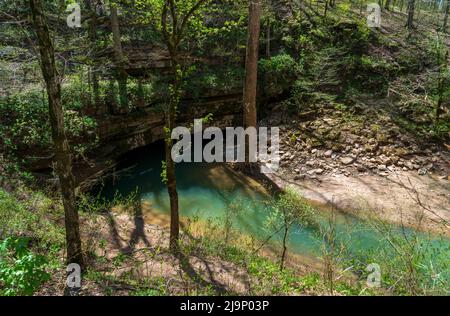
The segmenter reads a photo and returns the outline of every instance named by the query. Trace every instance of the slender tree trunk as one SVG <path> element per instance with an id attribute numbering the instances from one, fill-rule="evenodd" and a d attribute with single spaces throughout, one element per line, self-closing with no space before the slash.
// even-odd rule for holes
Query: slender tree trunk
<path id="1" fill-rule="evenodd" d="M 171 134 L 175 126 L 177 109 L 182 92 L 182 84 L 183 76 L 181 64 L 178 59 L 178 49 L 188 22 L 192 16 L 207 0 L 197 0 L 192 7 L 183 18 L 178 16 L 176 2 L 171 0 L 164 0 L 161 18 L 161 25 L 163 36 L 169 52 L 171 61 L 173 79 L 173 83 L 170 87 L 170 94 L 169 107 L 166 113 L 166 127 L 165 125 L 166 136 L 165 152 L 167 185 L 170 201 L 171 214 L 170 235 L 170 248 L 172 252 L 178 252 L 179 248 L 178 242 L 179 240 L 179 209 L 177 188 L 176 183 L 175 164 L 172 158 L 171 154 L 173 146 L 173 141 L 171 138 Z M 168 28 L 168 22 L 171 22 L 173 27 L 169 32 Z"/>
<path id="2" fill-rule="evenodd" d="M 97 26 L 97 22 L 96 5 L 92 5 L 91 2 L 93 0 L 85 0 L 87 10 L 91 16 L 91 19 L 89 23 L 89 37 L 90 41 L 93 46 L 93 66 L 91 72 L 92 86 L 94 98 L 94 104 L 97 108 L 100 104 L 99 81 L 97 70 L 96 56 L 97 50 L 97 30 L 96 32 Z"/>
<path id="3" fill-rule="evenodd" d="M 107 106 L 110 114 L 114 114 L 116 111 L 118 105 L 117 102 L 116 93 L 115 80 L 112 76 L 110 79 L 109 77 L 109 88 L 107 100 Z"/>
<path id="4" fill-rule="evenodd" d="M 421 11 L 422 1 L 419 0 L 417 6 L 418 7 L 414 10 L 417 12 L 416 17 L 416 21 L 420 21 L 420 15 Z M 438 14 L 437 15 L 438 17 Z"/>
<path id="5" fill-rule="evenodd" d="M 41 0 L 30 0 L 29 2 L 33 17 L 33 21 L 38 40 L 41 59 L 41 67 L 47 90 L 48 98 L 49 112 L 55 156 L 65 214 L 65 220 L 67 251 L 67 263 L 76 263 L 83 267 L 84 262 L 82 254 L 81 241 L 79 229 L 79 219 L 76 207 L 75 184 L 71 166 L 72 160 L 68 142 L 65 132 L 64 123 L 63 108 L 61 102 L 61 88 L 55 63 L 54 50 L 49 31 L 44 15 Z"/>
<path id="6" fill-rule="evenodd" d="M 166 166 L 167 186 L 170 202 L 171 215 L 170 230 L 170 250 L 173 252 L 177 252 L 179 248 L 178 246 L 179 236 L 179 207 L 176 178 L 175 169 L 175 164 L 172 158 L 171 154 L 173 146 L 173 141 L 171 138 L 171 133 L 175 125 L 177 107 L 181 93 L 181 79 L 180 74 L 181 68 L 177 61 L 177 57 L 173 55 L 172 60 L 174 64 L 173 68 L 174 82 L 171 90 L 172 90 L 169 103 L 169 108 L 166 115 L 166 128 L 167 132 L 165 153 L 166 157 Z"/>
<path id="7" fill-rule="evenodd" d="M 287 239 L 289 228 L 288 224 L 286 222 L 285 224 L 283 238 L 283 246 L 282 244 L 283 249 L 281 258 L 280 263 L 280 268 L 281 272 L 284 268 L 284 264 L 287 250 Z"/>
<path id="8" fill-rule="evenodd" d="M 444 80 L 445 82 L 444 74 L 448 66 L 448 51 L 447 49 L 442 59 L 441 57 L 441 53 L 439 50 L 438 53 L 439 76 L 438 79 L 438 100 L 436 104 L 435 117 L 435 121 L 438 122 L 440 118 L 441 112 L 441 107 L 443 102 L 445 89 Z M 448 90 L 448 85 L 447 88 Z"/>
<path id="9" fill-rule="evenodd" d="M 169 195 L 170 203 L 171 214 L 170 231 L 170 248 L 172 252 L 176 252 L 178 250 L 179 232 L 179 208 L 177 188 L 175 172 L 175 164 L 171 157 L 171 153 L 173 146 L 172 140 L 166 140 L 166 164 L 167 182 L 167 186 Z"/>
<path id="10" fill-rule="evenodd" d="M 410 30 L 412 30 L 414 27 L 413 23 L 415 10 L 415 0 L 408 0 L 408 6 L 407 11 L 408 9 L 407 27 Z"/>
<path id="11" fill-rule="evenodd" d="M 143 80 L 144 79 L 140 78 L 138 80 L 138 88 L 137 92 L 138 100 L 138 106 L 140 107 L 144 107 L 145 103 L 145 97 L 143 85 Z"/>
<path id="12" fill-rule="evenodd" d="M 116 70 L 116 76 L 119 86 L 119 90 L 120 104 L 122 108 L 127 109 L 128 107 L 127 82 L 128 75 L 125 69 L 125 58 L 123 52 L 121 41 L 121 36 L 119 24 L 118 12 L 117 7 L 117 3 L 113 3 L 110 9 L 111 13 L 110 17 L 113 36 L 114 48 L 114 54 Z"/>
<path id="13" fill-rule="evenodd" d="M 450 0 L 447 0 L 445 10 L 444 20 L 443 25 L 443 32 L 446 33 L 447 33 L 447 28 L 448 18 L 450 6 Z"/>
<path id="14" fill-rule="evenodd" d="M 270 59 L 271 57 L 271 24 L 269 20 L 267 25 L 266 42 L 266 58 Z"/>
<path id="15" fill-rule="evenodd" d="M 260 27 L 261 5 L 261 0 L 250 0 L 249 9 L 249 14 L 248 37 L 246 54 L 245 77 L 243 97 L 244 109 L 244 127 L 257 127 L 257 111 L 256 107 L 258 63 L 259 45 Z M 246 165 L 249 166 L 250 156 L 249 143 L 249 139 L 246 139 Z"/>

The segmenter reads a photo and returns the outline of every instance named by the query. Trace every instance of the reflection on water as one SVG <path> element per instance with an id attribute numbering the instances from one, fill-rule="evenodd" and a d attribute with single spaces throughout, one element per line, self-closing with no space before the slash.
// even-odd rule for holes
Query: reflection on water
<path id="1" fill-rule="evenodd" d="M 221 164 L 192 163 L 181 163 L 176 168 L 180 215 L 188 218 L 197 217 L 203 220 L 213 220 L 223 225 L 227 213 L 233 206 L 240 211 L 233 213 L 233 228 L 264 241 L 270 234 L 265 225 L 269 212 L 268 207 L 269 195 L 261 185 L 250 179 L 238 174 Z M 136 191 L 142 202 L 142 207 L 144 214 L 151 222 L 162 223 L 170 212 L 168 192 L 161 180 L 161 163 L 164 158 L 164 145 L 160 143 L 136 151 L 127 156 L 119 172 L 106 183 L 101 194 L 108 199 L 112 199 L 117 191 L 123 195 L 129 194 Z M 380 242 L 384 242 L 383 237 L 363 222 L 351 216 L 338 215 L 336 219 L 336 231 L 340 242 L 345 244 L 346 248 L 355 250 L 378 246 Z M 323 236 L 316 229 L 298 226 L 292 228 L 289 238 L 289 251 L 304 255 L 317 256 L 321 254 L 321 247 L 323 243 Z M 275 242 L 281 238 L 280 234 L 273 238 Z M 327 225 L 326 221 L 321 224 Z"/>

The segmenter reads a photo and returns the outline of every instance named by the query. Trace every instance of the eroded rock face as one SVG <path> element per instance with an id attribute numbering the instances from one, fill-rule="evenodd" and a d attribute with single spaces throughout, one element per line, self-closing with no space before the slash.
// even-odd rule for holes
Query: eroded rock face
<path id="1" fill-rule="evenodd" d="M 165 124 L 164 105 L 156 104 L 139 108 L 132 111 L 114 115 L 108 114 L 96 115 L 98 143 L 97 147 L 86 155 L 87 161 L 75 162 L 74 167 L 74 173 L 79 183 L 87 179 L 97 175 L 106 170 L 122 155 L 130 151 L 150 144 L 156 141 L 164 139 L 164 128 Z M 204 118 L 207 114 L 212 114 L 212 120 L 210 125 L 221 128 L 242 125 L 242 109 L 241 92 L 229 94 L 212 94 L 198 100 L 184 99 L 179 106 L 177 126 L 192 126 L 194 119 Z M 53 157 L 50 153 L 35 154 L 40 157 L 30 162 L 30 169 L 37 172 L 50 169 L 52 165 Z"/>
<path id="2" fill-rule="evenodd" d="M 110 116 L 98 121 L 98 134 L 101 144 L 96 152 L 113 157 L 117 156 L 137 148 L 142 147 L 164 138 L 164 112 L 153 107 L 147 107 L 138 111 L 122 115 Z M 234 126 L 242 120 L 240 101 L 241 102 L 240 94 L 234 95 L 209 97 L 197 102 L 193 101 L 184 101 L 179 107 L 179 114 L 177 122 L 178 126 L 189 126 L 193 124 L 193 120 L 202 118 L 209 114 L 212 114 L 212 121 L 210 124 L 220 128 L 224 128 L 228 126 Z"/>

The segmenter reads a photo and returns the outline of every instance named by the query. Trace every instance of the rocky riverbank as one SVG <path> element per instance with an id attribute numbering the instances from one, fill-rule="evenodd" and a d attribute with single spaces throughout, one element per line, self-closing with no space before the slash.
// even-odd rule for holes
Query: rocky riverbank
<path id="1" fill-rule="evenodd" d="M 293 171 L 297 180 L 305 178 L 314 179 L 319 175 L 331 174 L 348 176 L 367 175 L 376 175 L 384 177 L 399 171 L 412 171 L 422 176 L 429 174 L 448 180 L 450 173 L 450 152 L 444 143 L 427 143 L 403 130 L 387 116 L 375 121 L 361 120 L 355 116 L 350 122 L 346 117 L 346 112 L 324 110 L 323 114 L 309 121 L 294 120 L 289 124 L 281 124 L 281 167 Z M 276 126 L 276 119 L 271 121 L 270 126 Z"/>
<path id="2" fill-rule="evenodd" d="M 380 109 L 366 109 L 359 114 L 351 113 L 333 108 L 322 108 L 317 111 L 309 112 L 288 121 L 283 114 L 273 115 L 262 124 L 269 126 L 280 126 L 281 139 L 280 144 L 281 163 L 277 174 L 268 176 L 280 189 L 290 185 L 297 188 L 307 198 L 323 204 L 332 204 L 343 210 L 359 214 L 363 211 L 393 222 L 448 233 L 450 214 L 450 153 L 445 143 L 427 141 L 412 134 L 400 127 L 392 116 Z"/>

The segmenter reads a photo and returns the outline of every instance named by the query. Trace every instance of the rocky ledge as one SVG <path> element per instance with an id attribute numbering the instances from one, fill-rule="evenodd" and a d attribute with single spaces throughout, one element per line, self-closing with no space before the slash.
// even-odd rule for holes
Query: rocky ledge
<path id="1" fill-rule="evenodd" d="M 348 176 L 371 175 L 387 176 L 393 173 L 401 171 L 412 171 L 421 176 L 432 175 L 445 179 L 449 179 L 450 169 L 450 152 L 445 143 L 427 143 L 403 130 L 387 116 L 379 117 L 371 122 L 354 117 L 350 121 L 344 112 L 323 110 L 307 120 L 300 118 L 285 124 L 285 120 L 280 115 L 264 122 L 270 126 L 280 126 L 280 136 L 281 174 L 289 173 L 295 175 L 296 180 L 307 178 L 312 179 L 318 179 L 318 176 L 327 174 Z"/>

